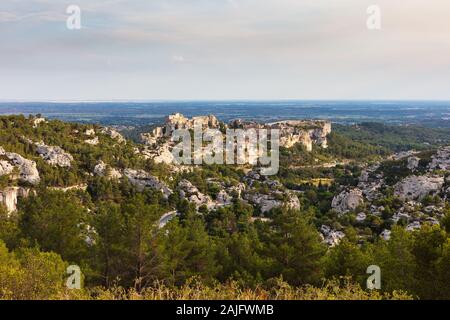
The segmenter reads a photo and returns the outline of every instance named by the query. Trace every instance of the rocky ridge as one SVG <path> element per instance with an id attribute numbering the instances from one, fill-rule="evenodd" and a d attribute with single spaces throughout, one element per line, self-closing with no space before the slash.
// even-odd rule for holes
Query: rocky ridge
<path id="1" fill-rule="evenodd" d="M 327 137 L 331 132 L 331 122 L 319 120 L 293 120 L 264 124 L 239 120 L 232 121 L 228 124 L 222 123 L 213 115 L 196 117 L 189 119 L 180 113 L 176 113 L 167 117 L 163 126 L 157 127 L 151 132 L 141 134 L 141 141 L 147 146 L 141 153 L 146 157 L 152 159 L 157 163 L 173 164 L 174 158 L 171 152 L 173 148 L 174 144 L 171 140 L 172 134 L 176 129 L 194 129 L 195 123 L 205 129 L 217 129 L 219 128 L 242 129 L 246 130 L 251 129 L 276 129 L 280 130 L 280 146 L 290 148 L 299 143 L 305 146 L 308 151 L 311 151 L 314 143 L 323 148 L 328 147 Z"/>

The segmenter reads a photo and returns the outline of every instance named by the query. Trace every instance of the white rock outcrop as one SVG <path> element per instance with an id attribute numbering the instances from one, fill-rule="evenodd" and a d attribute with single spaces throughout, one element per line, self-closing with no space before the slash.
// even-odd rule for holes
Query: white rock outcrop
<path id="1" fill-rule="evenodd" d="M 419 153 L 419 152 L 414 150 L 411 150 L 407 151 L 402 151 L 395 154 L 389 157 L 388 159 L 393 160 L 401 160 L 405 158 L 413 156 Z"/>
<path id="2" fill-rule="evenodd" d="M 114 179 L 114 180 L 119 179 L 122 177 L 122 173 L 118 170 L 114 168 L 112 168 L 107 165 L 102 161 L 99 161 L 95 167 L 94 168 L 94 174 L 98 176 L 106 176 L 107 178 Z"/>
<path id="3" fill-rule="evenodd" d="M 444 177 L 440 176 L 417 176 L 413 175 L 408 177 L 397 183 L 394 187 L 394 195 L 398 196 L 400 199 L 407 200 L 422 200 L 426 196 L 437 192 L 441 189 L 444 184 Z"/>
<path id="4" fill-rule="evenodd" d="M 403 220 L 407 222 L 410 221 L 411 217 L 410 214 L 409 214 L 405 212 L 396 212 L 391 218 L 393 222 L 397 223 L 401 220 Z"/>
<path id="5" fill-rule="evenodd" d="M 174 130 L 181 129 L 192 129 L 196 126 L 200 126 L 204 129 L 209 128 L 211 129 L 219 127 L 219 122 L 217 118 L 213 115 L 203 116 L 199 116 L 188 119 L 183 115 L 179 113 L 169 115 L 165 120 L 165 124 L 161 127 L 157 127 L 149 134 L 145 134 L 141 135 L 142 139 L 149 144 L 154 144 L 155 140 L 156 139 L 164 137 L 171 137 Z"/>
<path id="6" fill-rule="evenodd" d="M 384 239 L 386 241 L 390 240 L 391 236 L 391 231 L 387 229 L 384 229 L 380 235 L 380 237 Z"/>
<path id="7" fill-rule="evenodd" d="M 166 198 L 172 194 L 172 190 L 168 187 L 156 177 L 153 176 L 143 170 L 124 169 L 124 174 L 129 180 L 138 190 L 143 191 L 147 187 L 157 190 L 161 191 Z"/>
<path id="8" fill-rule="evenodd" d="M 296 194 L 294 193 L 289 192 L 287 202 L 286 200 L 286 204 L 287 208 L 292 209 L 296 209 L 296 210 L 300 209 L 300 202 Z"/>
<path id="9" fill-rule="evenodd" d="M 305 146 L 308 152 L 312 151 L 313 143 L 313 142 L 310 136 L 307 132 L 299 132 L 301 133 L 297 133 L 285 134 L 280 137 L 280 146 L 287 148 L 292 148 L 295 144 L 299 143 Z"/>
<path id="10" fill-rule="evenodd" d="M 361 212 L 357 214 L 356 218 L 355 218 L 357 222 L 361 222 L 360 223 L 365 221 L 367 217 L 367 215 L 363 212 Z"/>
<path id="11" fill-rule="evenodd" d="M 409 157 L 407 161 L 407 168 L 410 170 L 415 170 L 419 165 L 420 158 L 419 158 L 415 156 L 411 156 L 413 157 Z"/>
<path id="12" fill-rule="evenodd" d="M 320 229 L 320 233 L 323 239 L 323 240 L 328 246 L 333 247 L 339 244 L 341 240 L 346 236 L 343 232 L 334 230 L 330 227 L 325 225 L 322 225 Z"/>
<path id="13" fill-rule="evenodd" d="M 64 151 L 61 147 L 57 146 L 49 146 L 41 142 L 35 144 L 37 153 L 49 164 L 53 166 L 66 167 L 71 167 L 71 162 L 75 159 L 73 159 L 72 155 Z"/>
<path id="14" fill-rule="evenodd" d="M 140 142 L 148 146 L 153 146 L 153 147 L 157 146 L 158 142 L 158 137 L 162 137 L 162 134 L 158 133 L 142 133 L 140 136 Z M 155 132 L 156 128 L 155 130 L 152 132 Z"/>
<path id="15" fill-rule="evenodd" d="M 122 143 L 126 142 L 125 138 L 117 131 L 115 129 L 108 127 L 103 127 L 100 132 L 103 134 L 107 135 L 113 139 L 120 143 Z"/>
<path id="16" fill-rule="evenodd" d="M 46 121 L 46 119 L 41 117 L 39 118 L 34 118 L 33 121 L 33 128 L 37 128 L 39 125 L 39 124 L 47 122 Z"/>
<path id="17" fill-rule="evenodd" d="M 19 172 L 19 180 L 23 182 L 29 183 L 34 185 L 40 183 L 40 178 L 39 173 L 36 166 L 36 162 L 27 159 L 16 153 L 7 152 L 0 146 L 0 156 L 4 156 L 3 157 L 8 160 L 2 160 L 0 167 L 4 174 L 10 174 L 14 171 L 10 167 L 17 167 Z"/>
<path id="18" fill-rule="evenodd" d="M 198 207 L 205 205 L 209 208 L 211 208 L 215 207 L 215 204 L 209 196 L 202 193 L 189 181 L 185 179 L 182 179 L 178 184 L 178 189 L 181 197 L 188 200 L 189 202 L 193 202 Z"/>
<path id="19" fill-rule="evenodd" d="M 172 150 L 175 144 L 171 138 L 174 131 L 178 129 L 194 129 L 195 126 L 199 126 L 203 129 L 214 129 L 219 127 L 219 121 L 214 115 L 194 117 L 190 120 L 178 112 L 167 117 L 163 126 L 154 128 L 152 132 L 141 134 L 141 142 L 148 146 L 140 153 L 146 158 L 152 159 L 157 163 L 163 163 L 171 165 L 177 164 L 173 155 Z"/>
<path id="20" fill-rule="evenodd" d="M 152 154 L 151 158 L 158 164 L 162 163 L 169 164 L 175 164 L 175 159 L 171 151 L 169 146 L 167 144 L 163 144 L 161 147 L 156 149 Z"/>
<path id="21" fill-rule="evenodd" d="M 429 169 L 432 170 L 438 169 L 441 170 L 446 170 L 446 171 L 450 170 L 450 146 L 440 148 L 434 156 L 432 156 L 432 160 L 430 164 L 429 165 Z"/>
<path id="22" fill-rule="evenodd" d="M 251 121 L 237 120 L 231 121 L 230 127 L 244 129 L 278 129 L 280 132 L 280 146 L 287 148 L 290 148 L 299 143 L 305 146 L 308 152 L 312 150 L 313 145 L 317 145 L 323 148 L 328 148 L 327 136 L 331 133 L 331 122 L 319 120 L 287 120 L 275 122 L 273 123 L 263 124 Z"/>
<path id="23" fill-rule="evenodd" d="M 7 175 L 13 172 L 14 166 L 12 165 L 7 161 L 0 160 L 0 176 Z"/>
<path id="24" fill-rule="evenodd" d="M 332 208 L 341 214 L 351 211 L 355 210 L 356 208 L 364 203 L 364 198 L 361 190 L 357 188 L 352 188 L 354 189 L 346 190 L 342 191 L 339 195 L 335 196 L 332 201 Z"/>
<path id="25" fill-rule="evenodd" d="M 304 145 L 308 151 L 312 151 L 313 144 L 316 144 L 323 148 L 328 148 L 327 136 L 331 133 L 331 122 L 319 120 L 289 120 L 267 124 L 271 128 L 280 130 L 280 146 L 288 148 L 292 147 L 297 143 Z"/>
<path id="26" fill-rule="evenodd" d="M 95 137 L 94 138 L 85 140 L 84 142 L 91 145 L 98 145 L 99 143 L 99 139 L 97 136 Z"/>
<path id="27" fill-rule="evenodd" d="M 421 228 L 421 223 L 419 221 L 415 221 L 407 225 L 405 229 L 408 231 L 413 231 L 420 230 Z"/>
<path id="28" fill-rule="evenodd" d="M 246 187 L 244 183 L 238 183 L 238 184 L 234 186 L 230 186 L 227 190 L 228 193 L 233 195 L 237 198 L 240 199 L 242 198 L 242 194 L 246 189 Z"/>
<path id="29" fill-rule="evenodd" d="M 216 196 L 216 201 L 217 205 L 222 206 L 226 206 L 232 204 L 233 197 L 228 194 L 225 190 L 220 190 Z"/>
<path id="30" fill-rule="evenodd" d="M 94 136 L 95 134 L 95 130 L 93 129 L 86 129 L 84 133 L 86 136 Z"/>
<path id="31" fill-rule="evenodd" d="M 284 205 L 290 209 L 300 209 L 300 202 L 297 196 L 293 193 L 289 193 L 286 201 L 279 200 L 281 194 L 282 196 L 282 192 L 275 192 L 270 194 L 252 193 L 248 193 L 244 195 L 244 198 L 255 205 L 259 206 L 262 213 L 266 213 L 274 208 L 282 207 Z"/>

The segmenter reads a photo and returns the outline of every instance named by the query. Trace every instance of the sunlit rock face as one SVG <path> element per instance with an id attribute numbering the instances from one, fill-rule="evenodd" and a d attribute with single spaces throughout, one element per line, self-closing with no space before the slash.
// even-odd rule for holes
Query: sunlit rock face
<path id="1" fill-rule="evenodd" d="M 346 190 L 342 191 L 339 195 L 335 196 L 332 201 L 332 208 L 341 214 L 344 213 L 355 210 L 356 208 L 364 203 L 364 198 L 361 190 L 357 188 Z"/>
<path id="2" fill-rule="evenodd" d="M 40 177 L 35 162 L 31 160 L 27 159 L 16 153 L 7 152 L 0 146 L 0 155 L 4 160 L 0 160 L 0 176 L 14 173 L 14 166 L 18 171 L 18 177 L 11 177 L 14 178 L 18 178 L 20 181 L 35 185 L 40 182 Z"/>
<path id="3" fill-rule="evenodd" d="M 290 148 L 299 143 L 305 146 L 308 151 L 312 150 L 313 145 L 317 145 L 323 148 L 328 148 L 327 136 L 331 133 L 331 122 L 320 120 L 289 120 L 265 124 L 254 122 L 239 120 L 240 119 L 231 121 L 228 126 L 224 124 L 223 125 L 232 129 L 280 129 L 280 146 Z M 157 127 L 150 133 L 145 133 L 141 135 L 142 142 L 148 145 L 157 145 L 158 139 L 171 136 L 174 130 L 179 129 L 193 129 L 195 125 L 199 126 L 204 129 L 208 128 L 215 129 L 220 127 L 220 121 L 213 115 L 194 117 L 190 119 L 179 113 L 175 113 L 167 117 L 163 126 Z"/>
<path id="4" fill-rule="evenodd" d="M 323 242 L 327 244 L 328 246 L 333 247 L 339 244 L 341 240 L 345 237 L 345 234 L 341 231 L 334 230 L 330 227 L 326 225 L 322 225 L 320 229 L 320 234 L 323 240 Z"/>
<path id="5" fill-rule="evenodd" d="M 143 152 L 143 156 L 146 158 L 152 159 L 157 163 L 174 164 L 174 158 L 172 154 L 172 149 L 174 145 L 173 141 L 170 139 L 175 130 L 183 129 L 190 130 L 197 126 L 203 129 L 216 129 L 219 127 L 220 123 L 216 117 L 212 115 L 194 117 L 190 119 L 179 113 L 175 113 L 167 117 L 163 126 L 156 127 L 152 132 L 144 133 L 140 135 L 141 142 L 148 146 Z"/>
<path id="6" fill-rule="evenodd" d="M 49 164 L 53 166 L 66 167 L 71 167 L 71 162 L 75 159 L 73 159 L 72 155 L 64 151 L 61 147 L 57 146 L 49 146 L 43 143 L 36 143 L 36 152 Z"/>
<path id="7" fill-rule="evenodd" d="M 331 133 L 331 122 L 319 120 L 289 120 L 287 121 L 283 121 L 267 124 L 271 128 L 280 130 L 280 146 L 290 148 L 299 143 L 305 146 L 307 151 L 312 151 L 313 145 L 317 145 L 323 148 L 327 148 L 328 146 L 327 136 Z"/>
<path id="8" fill-rule="evenodd" d="M 281 207 L 285 205 L 289 209 L 300 209 L 300 202 L 298 198 L 295 194 L 291 193 L 287 194 L 287 201 L 280 200 L 280 196 L 284 193 L 280 191 L 276 191 L 269 194 L 253 193 L 248 193 L 244 195 L 244 199 L 255 205 L 259 207 L 262 213 L 266 213 L 275 208 Z"/>
<path id="9" fill-rule="evenodd" d="M 379 163 L 375 163 L 363 169 L 360 176 L 358 180 L 359 181 L 357 186 L 362 192 L 365 198 L 370 201 L 377 199 L 383 195 L 380 191 L 383 186 L 385 182 L 383 173 L 376 173 L 376 172 L 380 165 Z"/>
<path id="10" fill-rule="evenodd" d="M 180 113 L 175 113 L 167 117 L 163 126 L 155 128 L 150 134 L 146 134 L 142 135 L 143 141 L 149 141 L 153 142 L 155 138 L 170 137 L 175 130 L 180 129 L 193 129 L 196 125 L 204 129 L 209 128 L 218 128 L 220 124 L 218 120 L 214 115 L 200 116 L 194 117 L 190 119 L 186 117 Z"/>
<path id="11" fill-rule="evenodd" d="M 430 164 L 429 165 L 429 169 L 432 170 L 437 170 L 435 169 L 442 170 L 450 170 L 450 146 L 440 148 L 437 152 L 432 158 L 432 160 Z"/>
<path id="12" fill-rule="evenodd" d="M 397 183 L 394 187 L 394 195 L 398 196 L 401 200 L 422 200 L 426 196 L 437 192 L 441 189 L 444 184 L 444 177 L 440 176 L 417 176 L 413 175 L 408 177 Z"/>
<path id="13" fill-rule="evenodd" d="M 99 143 L 99 138 L 97 137 L 93 137 L 95 138 L 85 140 L 84 142 L 91 145 L 98 145 Z"/>
<path id="14" fill-rule="evenodd" d="M 407 167 L 408 169 L 413 171 L 419 166 L 420 158 L 416 157 L 417 156 L 412 156 L 407 159 Z"/>
<path id="15" fill-rule="evenodd" d="M 213 129 L 218 128 L 220 124 L 217 118 L 213 115 L 209 115 L 205 116 L 201 116 L 193 117 L 190 121 L 190 125 L 193 129 L 194 125 L 202 126 L 202 128 L 209 128 Z"/>
<path id="16" fill-rule="evenodd" d="M 140 191 L 144 190 L 146 187 L 161 191 L 166 198 L 172 194 L 172 190 L 165 184 L 156 177 L 153 176 L 143 170 L 124 169 L 124 174 L 135 187 Z"/>
<path id="17" fill-rule="evenodd" d="M 46 119 L 41 117 L 39 118 L 34 118 L 33 121 L 33 128 L 37 128 L 41 123 L 45 123 L 46 121 Z"/>
<path id="18" fill-rule="evenodd" d="M 314 145 L 324 148 L 328 146 L 327 137 L 331 130 L 331 123 L 327 121 L 317 120 L 292 120 L 273 123 L 261 123 L 238 120 L 234 120 L 227 124 L 220 122 L 214 115 L 200 116 L 194 117 L 189 119 L 180 113 L 175 113 L 167 117 L 163 125 L 155 128 L 150 132 L 141 133 L 139 141 L 145 145 L 136 149 L 135 153 L 140 155 L 145 159 L 151 159 L 157 164 L 168 164 L 170 172 L 175 172 L 189 170 L 188 165 L 184 166 L 177 162 L 176 157 L 181 153 L 175 149 L 179 142 L 177 139 L 172 139 L 174 131 L 180 129 L 195 131 L 195 129 L 201 128 L 205 134 L 207 129 L 214 129 L 219 130 L 223 133 L 229 129 L 256 130 L 254 133 L 258 136 L 258 129 L 265 129 L 269 135 L 272 129 L 280 130 L 279 145 L 286 148 L 290 148 L 297 144 L 304 145 L 307 151 L 312 151 Z M 256 148 L 248 147 L 248 144 L 242 143 L 236 145 L 236 157 L 232 159 L 241 164 L 248 163 L 253 164 L 257 163 L 257 159 L 264 155 L 262 148 Z M 191 155 L 193 159 L 203 159 L 210 154 L 209 146 L 202 145 L 203 147 L 194 149 Z M 229 136 L 223 137 L 223 144 L 227 145 Z M 236 132 L 234 138 L 234 143 L 239 142 L 239 138 Z"/>
<path id="19" fill-rule="evenodd" d="M 113 139 L 120 143 L 125 143 L 126 141 L 124 137 L 117 131 L 113 129 L 108 127 L 105 127 L 101 129 L 101 133 L 107 135 Z"/>
<path id="20" fill-rule="evenodd" d="M 31 190 L 26 188 L 20 187 L 9 187 L 2 190 L 0 190 L 0 204 L 2 204 L 6 207 L 8 214 L 17 210 L 17 206 L 18 200 L 21 197 L 28 197 L 30 191 Z"/>
<path id="21" fill-rule="evenodd" d="M 313 143 L 313 141 L 310 136 L 308 132 L 290 133 L 288 133 L 284 132 L 280 138 L 280 146 L 287 148 L 292 148 L 295 144 L 299 143 L 306 147 L 306 149 L 308 152 L 312 151 Z"/>
<path id="22" fill-rule="evenodd" d="M 198 188 L 191 183 L 191 182 L 185 179 L 184 179 L 179 182 L 177 187 L 179 191 L 180 195 L 183 199 L 187 199 L 188 201 L 193 203 L 198 207 L 205 205 L 209 208 L 211 208 L 215 206 L 214 202 L 212 200 L 209 196 L 204 194 L 200 192 Z"/>
<path id="23" fill-rule="evenodd" d="M 145 159 L 152 159 L 155 163 L 159 164 L 164 163 L 169 165 L 171 164 L 175 164 L 175 158 L 172 152 L 172 145 L 169 143 L 160 143 L 162 144 L 155 145 L 153 148 L 147 147 L 140 151 L 140 152 Z"/>
<path id="24" fill-rule="evenodd" d="M 0 176 L 7 175 L 13 172 L 14 166 L 12 165 L 7 161 L 0 161 Z"/>
<path id="25" fill-rule="evenodd" d="M 116 180 L 121 178 L 122 177 L 122 173 L 117 169 L 109 167 L 109 166 L 102 161 L 99 161 L 94 168 L 94 173 L 95 175 L 105 177 L 109 179 Z"/>
<path id="26" fill-rule="evenodd" d="M 390 240 L 391 236 L 391 231 L 387 229 L 384 229 L 382 233 L 381 232 L 380 237 L 386 241 Z"/>

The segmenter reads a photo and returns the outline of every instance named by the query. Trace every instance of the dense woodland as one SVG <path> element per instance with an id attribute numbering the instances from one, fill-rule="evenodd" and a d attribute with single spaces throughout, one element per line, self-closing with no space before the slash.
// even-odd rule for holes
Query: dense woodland
<path id="1" fill-rule="evenodd" d="M 82 132 L 94 126 L 52 121 L 33 128 L 30 116 L 0 117 L 0 147 L 36 161 L 42 182 L 29 197 L 20 200 L 17 211 L 9 214 L 0 206 L 0 299 L 158 299 L 196 298 L 303 299 L 450 299 L 450 206 L 440 225 L 426 225 L 416 232 L 408 232 L 400 225 L 392 226 L 391 240 L 385 242 L 378 236 L 387 222 L 382 219 L 367 220 L 363 228 L 355 222 L 353 213 L 340 218 L 330 209 L 337 182 L 351 184 L 360 169 L 357 162 L 377 159 L 399 150 L 432 148 L 445 143 L 450 135 L 440 130 L 367 124 L 354 127 L 338 127 L 329 138 L 328 150 L 314 149 L 310 155 L 300 145 L 292 150 L 282 150 L 281 168 L 278 177 L 286 186 L 300 191 L 301 210 L 277 208 L 264 215 L 270 222 L 249 219 L 262 216 L 258 209 L 236 199 L 233 205 L 210 211 L 206 208 L 197 209 L 176 192 L 166 200 L 160 192 L 149 189 L 140 192 L 125 179 L 115 181 L 89 174 L 99 160 L 117 168 L 144 169 L 172 186 L 182 178 L 187 178 L 203 192 L 214 197 L 217 190 L 205 182 L 208 177 L 236 184 L 243 177 L 243 170 L 227 166 L 207 166 L 189 173 L 179 173 L 170 181 L 168 167 L 137 157 L 134 141 L 119 145 L 106 135 L 100 135 L 100 144 L 95 146 L 80 143 Z M 52 167 L 37 156 L 30 144 L 23 140 L 23 136 L 61 147 L 75 157 L 74 165 L 69 169 Z M 331 248 L 324 244 L 317 230 L 323 222 L 345 231 L 346 236 L 339 245 Z M 65 289 L 66 267 L 72 264 L 79 265 L 83 273 L 83 290 Z M 365 290 L 367 276 L 366 271 L 368 265 L 379 265 L 382 271 L 382 290 L 374 292 Z M 389 216 L 398 204 L 396 198 L 386 189 L 386 198 L 381 200 L 386 208 L 384 215 Z M 157 227 L 160 216 L 171 210 L 176 210 L 181 214 L 162 228 Z M 313 158 L 325 162 L 346 160 L 333 168 L 315 167 Z M 78 185 L 87 184 L 87 190 L 64 191 L 50 188 Z M 328 184 L 304 182 L 316 178 L 329 178 L 332 182 Z M 1 178 L 0 186 L 20 185 L 20 182 Z M 295 167 L 300 163 L 312 166 Z M 254 185 L 263 192 L 264 186 Z M 423 201 L 440 201 L 428 198 Z"/>

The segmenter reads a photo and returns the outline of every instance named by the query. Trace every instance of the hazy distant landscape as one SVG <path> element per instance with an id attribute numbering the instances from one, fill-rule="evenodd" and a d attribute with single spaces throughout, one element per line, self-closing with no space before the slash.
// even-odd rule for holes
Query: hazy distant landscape
<path id="1" fill-rule="evenodd" d="M 0 102 L 0 114 L 4 115 L 13 114 L 41 114 L 47 118 L 73 122 L 92 123 L 107 125 L 150 125 L 162 122 L 168 114 L 179 112 L 189 117 L 208 114 L 215 114 L 219 120 L 227 122 L 238 118 L 263 122 L 284 119 L 325 119 L 338 123 L 346 124 L 364 122 L 383 122 L 393 124 L 418 124 L 436 127 L 450 127 L 450 101 L 307 101 L 174 101 L 172 102 L 89 102 L 67 103 L 31 102 Z"/>

